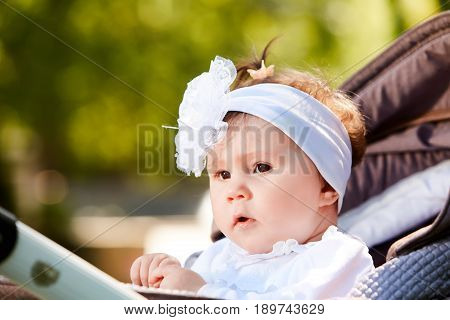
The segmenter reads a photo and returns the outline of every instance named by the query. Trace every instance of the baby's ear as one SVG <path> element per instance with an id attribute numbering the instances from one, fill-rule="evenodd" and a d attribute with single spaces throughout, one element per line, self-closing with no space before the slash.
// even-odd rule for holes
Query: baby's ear
<path id="1" fill-rule="evenodd" d="M 339 195 L 334 189 L 333 187 L 326 182 L 325 181 L 325 185 L 322 188 L 320 195 L 319 202 L 319 207 L 322 207 L 331 205 L 338 201 Z"/>

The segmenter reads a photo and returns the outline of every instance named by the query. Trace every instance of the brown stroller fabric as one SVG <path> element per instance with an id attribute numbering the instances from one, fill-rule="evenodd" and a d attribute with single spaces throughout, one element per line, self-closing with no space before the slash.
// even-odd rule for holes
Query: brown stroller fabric
<path id="1" fill-rule="evenodd" d="M 407 32 L 382 54 L 343 84 L 341 89 L 351 95 L 366 117 L 368 132 L 367 136 L 368 146 L 366 154 L 362 162 L 353 168 L 343 203 L 342 211 L 344 216 L 346 211 L 359 205 L 404 178 L 450 158 L 450 12 L 447 11 Z M 371 251 L 376 266 L 383 264 L 390 246 L 399 236 L 375 247 Z M 428 221 L 403 234 L 406 235 L 433 222 Z"/>
<path id="2" fill-rule="evenodd" d="M 353 76 L 340 87 L 343 91 L 349 93 L 360 107 L 365 116 L 368 130 L 367 138 L 368 144 L 366 155 L 362 163 L 353 168 L 343 205 L 344 212 L 360 204 L 373 196 L 378 194 L 401 179 L 450 158 L 450 12 L 445 12 L 406 33 L 381 55 Z"/>

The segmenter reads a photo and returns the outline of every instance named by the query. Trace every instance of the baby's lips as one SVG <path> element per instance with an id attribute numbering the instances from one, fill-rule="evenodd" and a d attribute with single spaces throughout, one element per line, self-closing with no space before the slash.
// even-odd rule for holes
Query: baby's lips
<path id="1" fill-rule="evenodd" d="M 242 230 L 246 230 L 254 226 L 254 224 L 256 220 L 252 218 L 246 218 L 245 220 L 239 221 L 234 225 L 234 228 Z"/>
<path id="2" fill-rule="evenodd" d="M 236 225 L 239 221 L 241 218 L 252 219 L 254 219 L 249 214 L 241 212 L 238 212 L 234 214 L 233 215 L 232 221 L 233 225 Z"/>

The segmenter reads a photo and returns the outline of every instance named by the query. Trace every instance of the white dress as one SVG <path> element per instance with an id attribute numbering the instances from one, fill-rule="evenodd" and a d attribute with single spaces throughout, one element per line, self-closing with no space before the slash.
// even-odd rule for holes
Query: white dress
<path id="1" fill-rule="evenodd" d="M 374 268 L 372 259 L 365 244 L 358 239 L 340 232 L 335 226 L 330 226 L 323 235 L 321 240 L 300 245 L 295 239 L 274 243 L 272 252 L 261 254 L 250 254 L 226 238 L 217 241 L 201 254 L 195 262 L 191 269 L 201 275 L 207 284 L 198 291 L 198 295 L 226 299 L 321 299 L 345 297 L 356 283 L 359 277 L 373 270 Z"/>

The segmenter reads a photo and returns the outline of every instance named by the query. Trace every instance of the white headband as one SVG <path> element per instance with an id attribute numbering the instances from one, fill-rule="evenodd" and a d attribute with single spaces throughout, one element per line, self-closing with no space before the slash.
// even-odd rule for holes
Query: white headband
<path id="1" fill-rule="evenodd" d="M 242 88 L 229 92 L 229 87 L 236 77 L 236 70 L 234 64 L 229 60 L 217 56 L 211 63 L 209 72 L 201 74 L 189 83 L 180 107 L 178 123 L 179 131 L 175 139 L 177 151 L 177 167 L 189 175 L 193 171 L 196 177 L 200 176 L 206 164 L 206 153 L 213 145 L 223 137 L 227 129 L 227 123 L 222 121 L 228 111 L 237 111 L 247 113 L 263 119 L 278 128 L 294 141 L 305 153 L 315 165 L 322 176 L 339 194 L 338 211 L 340 211 L 348 179 L 350 175 L 352 158 L 351 144 L 347 131 L 339 119 L 325 106 L 311 96 L 295 88 L 281 84 L 265 83 Z"/>

